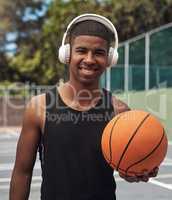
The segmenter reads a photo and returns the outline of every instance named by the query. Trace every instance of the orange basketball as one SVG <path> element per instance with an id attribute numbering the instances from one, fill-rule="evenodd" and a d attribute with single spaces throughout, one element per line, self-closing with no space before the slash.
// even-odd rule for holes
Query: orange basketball
<path id="1" fill-rule="evenodd" d="M 154 116 L 147 112 L 139 110 L 132 110 L 120 114 L 115 117 L 108 123 L 103 132 L 101 144 L 104 157 L 111 167 L 124 174 L 131 175 L 142 175 L 144 170 L 150 171 L 154 168 L 159 166 L 165 157 L 167 152 L 167 148 L 168 144 L 166 135 L 163 127 L 159 121 Z"/>

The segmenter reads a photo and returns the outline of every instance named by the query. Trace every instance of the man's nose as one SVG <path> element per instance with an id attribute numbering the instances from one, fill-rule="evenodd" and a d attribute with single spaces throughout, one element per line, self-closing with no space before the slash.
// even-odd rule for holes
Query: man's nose
<path id="1" fill-rule="evenodd" d="M 95 59 L 93 53 L 92 52 L 88 52 L 85 57 L 84 61 L 88 64 L 91 64 L 95 63 Z"/>

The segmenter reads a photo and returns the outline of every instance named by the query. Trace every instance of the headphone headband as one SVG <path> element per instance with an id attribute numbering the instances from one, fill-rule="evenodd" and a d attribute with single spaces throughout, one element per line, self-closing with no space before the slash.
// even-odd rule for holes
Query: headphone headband
<path id="1" fill-rule="evenodd" d="M 67 28 L 63 36 L 61 48 L 60 46 L 59 51 L 59 59 L 62 63 L 66 64 L 69 63 L 70 57 L 70 45 L 69 43 L 65 44 L 65 43 L 68 33 L 73 25 L 79 22 L 85 21 L 87 20 L 91 20 L 96 21 L 102 24 L 109 30 L 114 34 L 114 41 L 115 39 L 114 47 L 110 47 L 109 49 L 108 56 L 108 66 L 111 66 L 116 64 L 118 59 L 118 51 L 117 53 L 118 45 L 118 35 L 115 27 L 112 23 L 111 21 L 104 17 L 100 15 L 95 14 L 91 14 L 87 13 L 88 14 L 84 14 L 77 17 L 72 20 L 67 27 Z"/>
<path id="2" fill-rule="evenodd" d="M 62 46 L 65 45 L 65 42 L 68 32 L 73 25 L 79 22 L 89 20 L 93 20 L 99 22 L 105 26 L 107 28 L 113 32 L 115 37 L 114 36 L 115 40 L 115 44 L 114 48 L 117 49 L 118 47 L 118 35 L 116 29 L 112 23 L 111 21 L 104 17 L 100 15 L 87 13 L 88 14 L 83 14 L 75 18 L 71 21 L 67 27 L 67 28 L 64 34 L 62 41 Z"/>

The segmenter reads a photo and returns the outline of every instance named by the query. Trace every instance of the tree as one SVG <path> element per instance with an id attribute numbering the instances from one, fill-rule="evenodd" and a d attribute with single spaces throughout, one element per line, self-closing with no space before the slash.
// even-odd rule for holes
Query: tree
<path id="1" fill-rule="evenodd" d="M 31 53 L 35 47 L 37 49 L 38 45 L 38 41 L 36 41 L 33 46 L 32 43 L 34 38 L 38 38 L 43 21 L 43 17 L 41 13 L 42 10 L 45 5 L 43 0 L 15 0 L 17 1 L 11 0 L 1 0 L 0 3 L 0 16 L 2 20 L 0 22 L 0 51 L 1 55 L 0 64 L 1 70 L 3 66 L 3 68 L 6 75 L 6 76 L 1 77 L 1 80 L 7 78 L 7 75 L 9 75 L 9 71 L 15 71 L 15 76 L 8 76 L 8 79 L 13 80 L 20 79 L 20 72 L 18 75 L 18 70 L 13 67 L 11 67 L 10 63 L 11 59 L 9 56 L 8 48 L 7 48 L 9 44 L 16 44 L 17 49 L 13 49 L 13 51 L 14 55 L 18 55 L 22 50 L 23 49 L 23 45 L 27 46 L 32 49 Z M 13 40 L 9 39 L 8 35 L 11 33 L 11 35 L 16 35 Z M 5 62 L 5 67 L 4 65 Z"/>
<path id="2" fill-rule="evenodd" d="M 4 12 L 3 16 L 6 22 L 0 24 L 0 27 L 5 27 L 4 35 L 11 30 L 16 31 L 18 35 L 16 39 L 17 49 L 15 54 L 7 64 L 17 73 L 15 80 L 23 81 L 27 80 L 33 81 L 38 84 L 56 83 L 60 77 L 64 77 L 65 73 L 65 67 L 58 62 L 57 51 L 61 44 L 62 37 L 66 27 L 72 19 L 80 14 L 87 13 L 94 13 L 103 15 L 111 20 L 116 27 L 119 35 L 119 41 L 121 42 L 164 24 L 172 21 L 172 0 L 157 0 L 153 1 L 147 0 L 129 0 L 131 1 L 122 0 L 52 0 L 51 4 L 47 7 L 47 12 L 44 12 L 44 15 L 40 15 L 41 10 L 45 5 L 45 1 L 41 0 L 31 0 L 15 1 L 9 0 L 10 4 L 7 4 L 7 0 L 1 0 L 1 6 L 9 10 L 9 12 Z M 2 8 L 0 7 L 0 14 L 1 12 Z M 30 15 L 25 13 L 33 13 Z"/>

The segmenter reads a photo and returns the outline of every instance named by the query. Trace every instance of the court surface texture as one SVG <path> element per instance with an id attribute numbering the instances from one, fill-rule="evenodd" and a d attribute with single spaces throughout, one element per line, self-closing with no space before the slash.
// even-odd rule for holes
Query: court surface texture
<path id="1" fill-rule="evenodd" d="M 129 183 L 120 178 L 116 172 L 114 174 L 117 184 L 117 189 L 116 193 L 117 197 L 117 200 L 170 200 L 172 197 L 172 142 L 169 142 L 169 146 L 167 156 L 165 160 L 161 166 L 159 173 L 157 177 L 152 179 L 147 183 Z M 9 186 L 12 169 L 14 164 L 16 148 L 18 137 L 19 134 L 12 132 L 7 133 L 0 133 L 0 200 L 9 200 Z M 38 158 L 37 159 L 34 169 L 31 188 L 30 200 L 36 200 L 40 199 L 40 193 L 41 173 L 40 164 Z"/>

